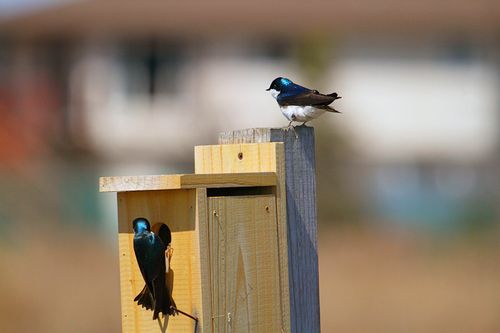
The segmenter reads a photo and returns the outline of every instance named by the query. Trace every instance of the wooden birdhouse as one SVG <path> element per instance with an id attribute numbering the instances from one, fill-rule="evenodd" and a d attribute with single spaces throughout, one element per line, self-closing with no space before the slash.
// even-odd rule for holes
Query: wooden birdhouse
<path id="1" fill-rule="evenodd" d="M 230 332 L 319 332 L 319 303 L 317 257 L 314 162 L 314 136 L 312 128 L 298 127 L 295 132 L 278 129 L 253 129 L 222 134 L 219 139 L 220 145 L 195 146 L 195 174 L 116 177 L 101 177 L 100 192 L 117 192 L 122 332 Z M 133 299 L 145 285 L 134 253 L 132 221 L 139 217 L 147 218 L 154 228 L 165 223 L 171 234 L 171 250 L 167 266 L 166 281 L 177 309 L 197 319 L 180 314 L 152 320 L 152 311 L 139 306 Z"/>

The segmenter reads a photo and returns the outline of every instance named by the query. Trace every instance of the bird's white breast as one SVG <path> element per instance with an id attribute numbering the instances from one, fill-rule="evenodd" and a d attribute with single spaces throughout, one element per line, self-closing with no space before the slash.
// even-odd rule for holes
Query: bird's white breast
<path id="1" fill-rule="evenodd" d="M 306 122 L 318 117 L 323 114 L 326 110 L 318 109 L 312 106 L 299 106 L 290 105 L 286 106 L 281 106 L 281 110 L 283 114 L 289 121 Z"/>

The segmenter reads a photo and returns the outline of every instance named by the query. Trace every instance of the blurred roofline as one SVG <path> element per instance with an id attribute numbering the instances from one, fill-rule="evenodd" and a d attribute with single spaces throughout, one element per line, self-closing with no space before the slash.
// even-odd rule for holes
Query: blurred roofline
<path id="1" fill-rule="evenodd" d="M 332 1 L 313 0 L 308 2 L 279 0 L 271 1 L 257 0 L 250 2 L 237 2 L 229 0 L 216 0 L 205 2 L 191 0 L 181 1 L 111 1 L 84 0 L 73 2 L 65 2 L 11 17 L 0 18 L 0 32 L 17 39 L 33 39 L 57 37 L 142 36 L 202 36 L 222 34 L 235 34 L 281 36 L 289 36 L 314 32 L 326 32 L 338 35 L 355 34 L 402 34 L 420 36 L 431 36 L 435 34 L 458 34 L 480 36 L 497 36 L 500 31 L 500 2 L 489 0 L 467 1 L 463 0 L 447 1 L 438 1 L 428 0 L 408 2 L 393 0 L 360 3 L 348 0 Z"/>

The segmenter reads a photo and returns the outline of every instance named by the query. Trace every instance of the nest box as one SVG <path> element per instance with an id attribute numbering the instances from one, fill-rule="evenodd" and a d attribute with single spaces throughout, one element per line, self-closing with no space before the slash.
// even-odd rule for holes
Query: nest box
<path id="1" fill-rule="evenodd" d="M 307 147 L 308 141 L 314 138 L 311 128 L 298 129 L 299 138 L 282 130 L 261 129 L 249 130 L 220 135 L 220 145 L 195 146 L 195 174 L 106 177 L 100 179 L 100 192 L 117 192 L 122 332 L 251 332 L 290 332 L 319 331 L 319 304 L 317 266 L 314 161 L 289 162 L 286 156 L 291 153 L 303 157 L 311 152 L 314 159 L 314 140 L 311 147 Z M 168 316 L 157 321 L 152 320 L 152 312 L 137 305 L 133 299 L 145 285 L 134 254 L 132 221 L 138 217 L 146 217 L 154 228 L 164 223 L 170 229 L 172 254 L 166 280 L 178 309 L 197 318 L 198 322 L 184 315 Z M 301 179 L 289 180 L 288 174 Z M 287 166 L 296 168 L 288 172 Z M 292 188 L 298 183 L 302 188 Z"/>

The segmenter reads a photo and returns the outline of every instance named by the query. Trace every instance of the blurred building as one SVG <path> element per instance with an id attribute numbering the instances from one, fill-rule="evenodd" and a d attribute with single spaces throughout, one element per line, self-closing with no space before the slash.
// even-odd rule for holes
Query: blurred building
<path id="1" fill-rule="evenodd" d="M 500 3 L 486 0 L 468 1 L 403 3 L 398 1 L 379 1 L 378 5 L 348 1 L 303 3 L 282 1 L 242 3 L 222 0 L 208 3 L 188 2 L 58 1 L 45 6 L 5 17 L 0 25 L 0 111 L 4 120 L 1 147 L 3 160 L 25 161 L 38 153 L 43 156 L 53 148 L 90 153 L 106 166 L 106 174 L 120 174 L 133 172 L 126 165 L 139 165 L 142 172 L 167 172 L 169 167 L 178 171 L 190 163 L 193 145 L 215 142 L 217 132 L 236 128 L 286 125 L 272 98 L 263 92 L 274 77 L 285 75 L 299 82 L 337 91 L 344 97 L 338 104 L 344 114 L 338 117 L 325 115 L 322 123 L 316 122 L 321 149 L 318 159 L 322 177 L 335 187 L 320 184 L 320 197 L 332 198 L 325 193 L 336 192 L 336 204 L 323 203 L 324 218 L 348 219 L 357 216 L 389 220 L 444 222 L 475 218 L 479 213 L 489 221 L 496 219 L 498 212 L 493 204 L 499 195 L 495 171 L 498 164 L 499 101 L 500 81 L 499 59 Z"/>
<path id="2" fill-rule="evenodd" d="M 343 98 L 334 103 L 344 114 L 326 115 L 310 123 L 316 129 L 319 230 L 321 312 L 322 332 L 499 332 L 499 250 L 500 154 L 499 139 L 500 121 L 500 0 L 407 1 L 320 1 L 238 1 L 0 0 L 0 270 L 0 332 L 80 332 L 116 332 L 120 327 L 115 195 L 97 193 L 98 176 L 112 175 L 192 172 L 192 145 L 216 143 L 218 131 L 252 127 L 281 127 L 287 124 L 272 97 L 264 91 L 276 76 L 287 76 L 297 82 L 326 92 L 337 91 Z M 487 230 L 478 237 L 454 237 L 457 231 L 473 231 Z M 325 228 L 325 223 L 348 224 L 349 228 Z M 437 232 L 441 238 L 423 231 Z"/>

